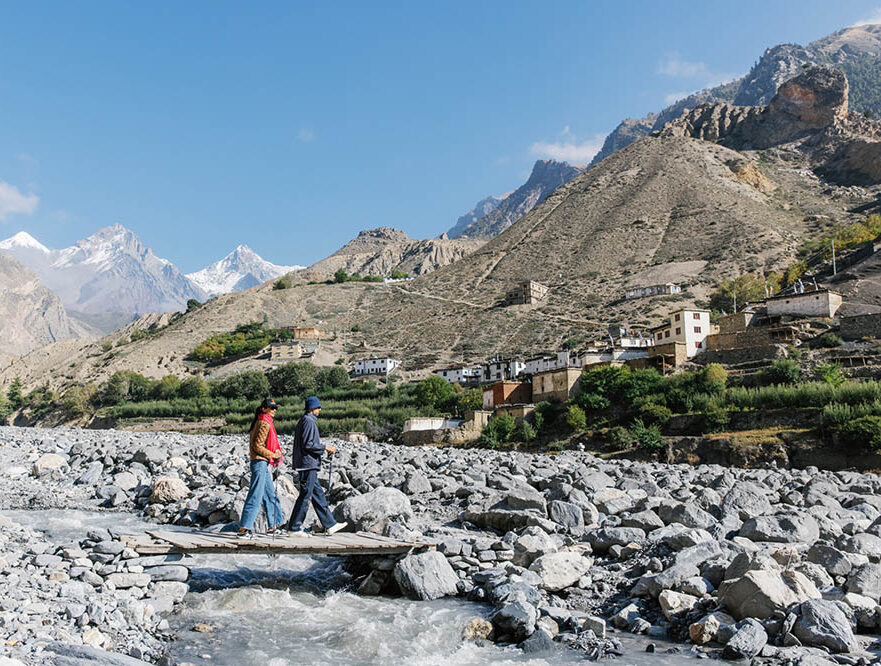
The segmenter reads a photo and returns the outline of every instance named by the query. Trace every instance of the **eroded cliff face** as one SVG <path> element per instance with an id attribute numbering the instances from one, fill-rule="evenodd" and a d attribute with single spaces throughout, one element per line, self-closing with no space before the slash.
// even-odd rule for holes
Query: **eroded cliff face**
<path id="1" fill-rule="evenodd" d="M 751 107 L 726 104 L 705 104 L 685 112 L 677 119 L 667 124 L 659 134 L 664 137 L 689 137 L 718 143 L 739 150 L 761 150 L 789 144 L 813 158 L 816 172 L 831 182 L 844 185 L 872 185 L 881 183 L 881 124 L 849 111 L 849 85 L 844 72 L 830 67 L 811 67 L 782 85 L 767 107 Z"/>
<path id="2" fill-rule="evenodd" d="M 11 358 L 28 352 L 38 347 L 55 342 L 82 336 L 84 332 L 70 320 L 59 298 L 43 284 L 35 273 L 7 254 L 0 252 L 0 357 Z"/>

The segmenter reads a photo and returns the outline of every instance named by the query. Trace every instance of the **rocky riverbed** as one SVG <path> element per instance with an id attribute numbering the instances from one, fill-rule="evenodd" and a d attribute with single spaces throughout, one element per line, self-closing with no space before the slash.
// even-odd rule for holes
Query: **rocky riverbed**
<path id="1" fill-rule="evenodd" d="M 672 640 L 688 655 L 799 664 L 866 664 L 877 660 L 881 591 L 881 479 L 877 475 L 816 470 L 742 469 L 602 461 L 581 451 L 546 456 L 468 449 L 406 448 L 380 444 L 338 444 L 330 495 L 337 517 L 358 529 L 437 544 L 437 549 L 397 559 L 368 558 L 348 561 L 352 587 L 362 595 L 403 595 L 420 601 L 455 596 L 475 602 L 473 617 L 461 626 L 465 641 L 516 645 L 536 658 L 565 644 L 586 658 L 615 657 L 635 645 L 626 639 L 633 634 L 667 652 Z M 176 663 L 168 647 L 176 636 L 168 621 L 188 590 L 186 562 L 136 556 L 112 530 L 86 529 L 78 538 L 59 544 L 26 527 L 0 520 L 0 654 L 28 663 L 94 663 L 95 655 L 128 655 L 132 660 L 105 663 Z M 0 509 L 102 509 L 135 512 L 154 522 L 219 529 L 239 518 L 248 482 L 244 438 L 102 431 L 0 428 Z M 278 480 L 287 512 L 297 492 L 288 479 Z"/>

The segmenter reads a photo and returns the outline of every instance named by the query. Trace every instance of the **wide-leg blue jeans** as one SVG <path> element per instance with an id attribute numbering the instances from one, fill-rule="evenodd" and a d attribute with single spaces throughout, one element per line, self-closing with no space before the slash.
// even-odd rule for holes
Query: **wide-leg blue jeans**
<path id="1" fill-rule="evenodd" d="M 274 527 L 283 524 L 283 516 L 280 502 L 276 494 L 268 463 L 261 460 L 255 460 L 250 462 L 251 477 L 249 491 L 245 501 L 240 522 L 241 527 L 250 530 L 253 526 L 262 505 L 266 513 L 268 525 Z"/>
<path id="2" fill-rule="evenodd" d="M 328 507 L 324 491 L 318 480 L 318 470 L 312 469 L 299 472 L 300 489 L 290 520 L 288 528 L 292 531 L 301 530 L 309 509 L 310 501 L 321 523 L 325 530 L 337 524 Z"/>

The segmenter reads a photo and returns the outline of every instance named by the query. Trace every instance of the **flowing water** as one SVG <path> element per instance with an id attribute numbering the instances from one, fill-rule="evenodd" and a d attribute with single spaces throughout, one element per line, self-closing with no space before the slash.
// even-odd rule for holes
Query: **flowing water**
<path id="1" fill-rule="evenodd" d="M 181 612 L 167 618 L 179 637 L 170 650 L 177 661 L 200 665 L 251 666 L 285 666 L 291 664 L 342 665 L 459 665 L 510 664 L 538 666 L 584 662 L 583 653 L 559 647 L 552 656 L 530 657 L 515 647 L 479 646 L 461 641 L 462 627 L 473 617 L 487 615 L 489 606 L 453 599 L 421 602 L 381 597 L 364 597 L 342 590 L 349 579 L 336 558 L 253 555 L 199 556 L 185 559 L 192 572 L 191 587 Z M 82 539 L 88 529 L 99 527 L 134 533 L 153 526 L 130 514 L 75 511 L 1 511 L 3 515 L 32 528 L 42 530 L 56 543 Z M 696 656 L 686 649 L 671 655 L 664 650 L 651 654 L 644 653 L 645 640 L 618 635 L 629 654 L 612 662 L 621 666 L 681 666 Z M 208 634 L 192 631 L 196 624 L 209 624 L 214 630 Z"/>

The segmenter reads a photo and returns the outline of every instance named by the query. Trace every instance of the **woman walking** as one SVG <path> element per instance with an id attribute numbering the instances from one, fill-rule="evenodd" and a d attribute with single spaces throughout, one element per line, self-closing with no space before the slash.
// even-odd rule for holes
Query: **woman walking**
<path id="1" fill-rule="evenodd" d="M 284 521 L 280 504 L 271 475 L 270 466 L 276 467 L 280 463 L 282 455 L 273 421 L 279 405 L 267 397 L 257 409 L 250 428 L 249 443 L 249 451 L 251 476 L 249 491 L 243 507 L 238 536 L 243 537 L 251 536 L 254 523 L 262 505 L 265 510 L 270 534 L 280 530 Z"/>

